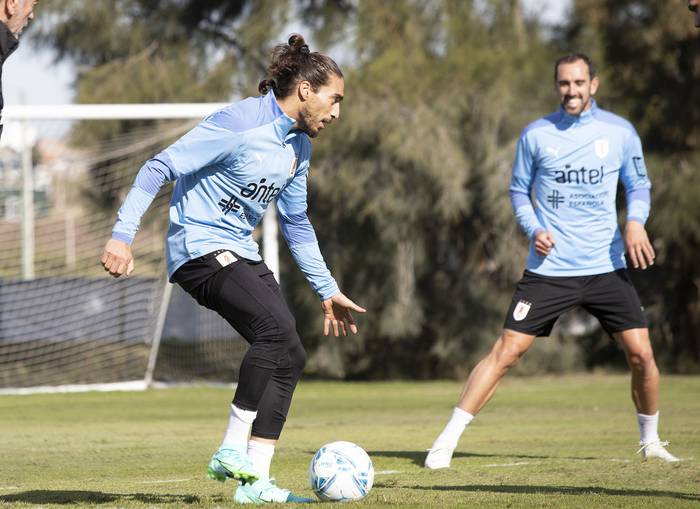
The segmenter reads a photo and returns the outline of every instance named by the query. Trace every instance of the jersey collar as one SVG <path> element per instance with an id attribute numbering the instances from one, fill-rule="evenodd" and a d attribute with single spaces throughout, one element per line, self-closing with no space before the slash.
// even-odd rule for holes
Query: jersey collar
<path id="1" fill-rule="evenodd" d="M 269 91 L 264 98 L 265 101 L 273 111 L 275 116 L 274 125 L 275 131 L 281 143 L 284 142 L 292 127 L 296 122 L 296 120 L 287 115 L 280 107 L 274 95 L 273 91 Z"/>

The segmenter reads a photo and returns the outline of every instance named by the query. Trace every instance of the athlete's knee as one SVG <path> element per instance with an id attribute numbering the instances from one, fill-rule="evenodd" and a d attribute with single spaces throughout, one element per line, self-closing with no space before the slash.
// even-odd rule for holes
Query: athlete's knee
<path id="1" fill-rule="evenodd" d="M 508 369 L 517 364 L 522 355 L 522 353 L 516 349 L 507 346 L 503 346 L 498 352 L 497 361 L 498 365 L 503 369 Z"/>
<path id="2" fill-rule="evenodd" d="M 517 352 L 513 350 L 499 340 L 499 341 L 494 347 L 490 355 L 492 365 L 501 370 L 506 371 L 516 364 L 520 356 L 519 356 Z"/>
<path id="3" fill-rule="evenodd" d="M 635 370 L 644 372 L 657 369 L 652 348 L 650 346 L 630 351 L 628 357 L 631 368 Z"/>
<path id="4" fill-rule="evenodd" d="M 515 365 L 527 350 L 530 342 L 523 341 L 521 335 L 512 331 L 506 330 L 496 344 L 494 348 L 498 364 L 503 368 L 507 369 Z"/>
<path id="5" fill-rule="evenodd" d="M 297 337 L 296 326 L 296 321 L 291 312 L 287 311 L 278 317 L 278 322 L 280 333 L 282 337 L 288 340 Z"/>
<path id="6" fill-rule="evenodd" d="M 301 376 L 305 367 L 307 359 L 307 354 L 305 350 L 300 341 L 292 348 L 290 348 L 289 353 L 291 370 L 294 378 L 298 380 Z"/>

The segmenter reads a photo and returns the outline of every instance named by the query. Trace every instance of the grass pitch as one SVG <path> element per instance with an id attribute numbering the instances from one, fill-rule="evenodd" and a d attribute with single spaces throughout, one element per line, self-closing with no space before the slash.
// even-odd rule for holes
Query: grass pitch
<path id="1" fill-rule="evenodd" d="M 448 418 L 462 386 L 447 382 L 343 383 L 301 382 L 272 466 L 279 485 L 311 497 L 306 471 L 313 452 L 324 443 L 340 439 L 356 442 L 368 451 L 375 465 L 375 485 L 369 496 L 353 506 L 437 508 L 484 507 L 548 507 L 559 508 L 602 507 L 700 507 L 700 377 L 662 377 L 661 435 L 683 462 L 676 467 L 660 462 L 643 462 L 635 455 L 638 433 L 626 376 L 593 376 L 550 378 L 507 378 L 489 405 L 467 429 L 449 470 L 428 471 L 421 467 L 425 451 Z M 223 485 L 206 479 L 206 463 L 222 437 L 233 390 L 221 388 L 178 388 L 128 393 L 93 393 L 22 396 L 0 396 L 0 508 L 41 507 L 157 508 L 164 507 L 232 507 L 233 482 Z"/>

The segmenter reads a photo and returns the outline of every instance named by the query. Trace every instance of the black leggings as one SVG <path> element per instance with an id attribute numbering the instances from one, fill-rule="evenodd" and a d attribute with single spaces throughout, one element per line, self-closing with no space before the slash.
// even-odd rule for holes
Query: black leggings
<path id="1" fill-rule="evenodd" d="M 241 364 L 238 383 L 233 402 L 239 408 L 258 412 L 252 427 L 252 435 L 263 438 L 276 439 L 280 436 L 290 406 L 293 393 L 305 365 L 306 353 L 295 328 L 295 321 L 281 293 L 280 288 L 271 271 L 264 263 L 239 260 L 218 270 L 194 288 L 190 288 L 193 274 L 201 274 L 207 257 L 203 257 L 182 265 L 173 276 L 173 281 L 178 283 L 202 305 L 217 312 L 243 336 L 250 346 Z"/>

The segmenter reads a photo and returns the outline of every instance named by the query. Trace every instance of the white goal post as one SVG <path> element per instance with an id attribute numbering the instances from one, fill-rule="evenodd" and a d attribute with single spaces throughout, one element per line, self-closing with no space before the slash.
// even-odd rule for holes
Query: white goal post
<path id="1" fill-rule="evenodd" d="M 113 280 L 99 266 L 99 256 L 113 224 L 116 210 L 143 162 L 190 129 L 200 119 L 228 103 L 9 105 L 2 112 L 4 130 L 0 145 L 0 231 L 3 241 L 0 245 L 0 394 L 95 390 L 143 390 L 158 381 L 160 350 L 173 289 L 165 276 L 164 241 L 170 186 L 156 197 L 134 242 L 137 270 L 132 278 Z M 231 369 L 231 363 L 222 361 L 231 342 L 219 337 L 235 333 L 209 316 L 172 326 L 174 339 L 169 349 L 168 367 L 160 369 L 168 381 L 193 382 L 202 374 L 190 365 L 198 361 L 192 356 L 203 355 L 212 373 Z M 120 130 L 125 133 L 96 146 L 82 147 L 66 124 L 78 121 L 88 126 L 104 122 L 133 122 L 134 127 Z M 261 239 L 265 261 L 279 280 L 278 246 L 276 216 L 271 208 L 263 219 Z M 205 337 L 207 341 L 190 342 L 190 336 Z M 189 306 L 194 301 L 175 304 Z"/>

